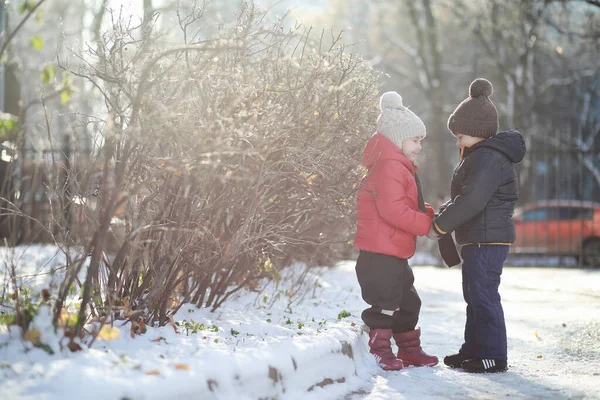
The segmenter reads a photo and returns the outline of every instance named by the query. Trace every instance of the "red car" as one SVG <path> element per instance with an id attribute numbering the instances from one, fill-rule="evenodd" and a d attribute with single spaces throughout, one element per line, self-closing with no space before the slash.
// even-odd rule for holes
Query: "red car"
<path id="1" fill-rule="evenodd" d="M 527 254 L 566 255 L 578 257 L 586 266 L 595 267 L 600 267 L 600 203 L 563 200 L 535 202 L 515 210 L 516 240 L 511 249 L 514 253 Z"/>

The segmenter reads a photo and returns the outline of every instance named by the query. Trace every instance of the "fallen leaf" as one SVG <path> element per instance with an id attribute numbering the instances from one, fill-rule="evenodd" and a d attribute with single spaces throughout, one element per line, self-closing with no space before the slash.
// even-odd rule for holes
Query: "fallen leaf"
<path id="1" fill-rule="evenodd" d="M 146 372 L 146 375 L 153 375 L 157 376 L 161 374 L 160 373 L 158 370 L 151 370 Z"/>
<path id="2" fill-rule="evenodd" d="M 175 325 L 174 320 L 172 315 L 169 315 L 169 322 L 172 326 L 174 330 L 175 333 L 178 334 L 179 334 L 179 331 L 178 331 L 176 326 Z"/>
<path id="3" fill-rule="evenodd" d="M 27 330 L 24 335 L 24 339 L 33 343 L 39 343 L 39 341 L 41 336 L 40 332 L 37 329 L 34 328 Z"/>
<path id="4" fill-rule="evenodd" d="M 184 370 L 189 371 L 190 369 L 189 365 L 187 364 L 181 363 L 178 363 L 174 364 L 175 369 L 180 370 Z"/>
<path id="5" fill-rule="evenodd" d="M 82 349 L 82 347 L 71 338 L 69 342 L 67 347 L 73 352 L 81 351 Z"/>
<path id="6" fill-rule="evenodd" d="M 146 325 L 142 317 L 140 317 L 142 316 L 138 317 L 137 322 L 140 330 L 139 330 L 138 334 L 141 334 L 146 333 L 147 329 Z"/>
<path id="7" fill-rule="evenodd" d="M 97 337 L 98 339 L 103 340 L 109 341 L 114 340 L 119 340 L 120 338 L 120 333 L 119 329 L 115 327 L 111 327 L 108 325 L 103 325 L 100 330 Z"/>
<path id="8" fill-rule="evenodd" d="M 130 336 L 132 339 L 135 338 L 135 335 L 140 333 L 140 328 L 139 324 L 135 321 L 131 320 Z"/>

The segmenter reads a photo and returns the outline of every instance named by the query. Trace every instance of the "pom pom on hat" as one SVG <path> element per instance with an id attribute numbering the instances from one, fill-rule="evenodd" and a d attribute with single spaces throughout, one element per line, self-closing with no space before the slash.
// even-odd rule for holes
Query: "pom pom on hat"
<path id="1" fill-rule="evenodd" d="M 470 84 L 469 91 L 469 95 L 472 99 L 483 95 L 489 98 L 493 93 L 493 87 L 490 81 L 486 79 L 482 78 L 477 78 Z"/>
<path id="2" fill-rule="evenodd" d="M 387 92 L 382 95 L 380 102 L 380 106 L 381 110 L 388 109 L 399 109 L 401 110 L 405 108 L 403 105 L 402 98 L 397 92 L 391 91 L 392 92 Z"/>
<path id="3" fill-rule="evenodd" d="M 401 149 L 403 140 L 415 137 L 426 137 L 426 129 L 424 124 L 421 119 L 410 110 L 403 105 L 402 98 L 397 92 L 392 91 L 382 94 L 380 101 L 381 113 L 377 120 L 377 131 L 391 141 Z"/>
<path id="4" fill-rule="evenodd" d="M 459 133 L 482 138 L 488 138 L 496 135 L 499 125 L 497 109 L 489 97 L 493 94 L 493 88 L 491 82 L 483 78 L 477 78 L 469 85 L 469 97 L 461 102 L 448 119 L 448 128 L 455 135 Z"/>

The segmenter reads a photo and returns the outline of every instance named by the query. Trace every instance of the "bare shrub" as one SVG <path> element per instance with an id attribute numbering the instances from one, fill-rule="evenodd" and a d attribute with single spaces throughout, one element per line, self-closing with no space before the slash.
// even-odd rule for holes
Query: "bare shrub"
<path id="1" fill-rule="evenodd" d="M 84 253 L 89 256 L 78 321 L 81 330 L 90 316 L 108 315 L 123 307 L 123 298 L 148 323 L 165 324 L 182 303 L 189 302 L 215 310 L 240 288 L 253 288 L 261 278 L 280 279 L 279 270 L 294 261 L 324 265 L 344 256 L 353 227 L 354 193 L 363 171 L 358 165 L 365 140 L 373 129 L 380 78 L 361 58 L 348 53 L 337 36 L 325 31 L 315 35 L 300 25 L 284 33 L 282 21 L 269 26 L 262 15 L 252 7 L 242 9 L 238 20 L 231 26 L 216 31 L 215 37 L 191 44 L 165 46 L 163 41 L 137 38 L 142 30 L 149 33 L 148 26 L 130 27 L 118 19 L 93 55 L 80 58 L 87 63 L 86 69 L 64 68 L 93 84 L 102 95 L 108 117 L 97 133 L 101 144 L 92 156 L 94 171 L 70 173 L 70 187 L 77 188 L 79 198 L 86 199 L 96 192 L 95 208 L 84 213 L 85 227 L 82 232 Z M 54 306 L 56 323 L 68 293 L 85 262 L 77 260 L 69 265 Z M 121 235 L 111 242 L 115 252 L 107 256 L 116 214 L 123 225 Z M 93 174 L 102 175 L 96 188 L 89 183 Z"/>

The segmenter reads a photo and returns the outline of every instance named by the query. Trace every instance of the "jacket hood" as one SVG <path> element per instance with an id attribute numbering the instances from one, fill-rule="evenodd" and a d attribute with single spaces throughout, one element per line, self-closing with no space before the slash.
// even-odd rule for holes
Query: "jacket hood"
<path id="1" fill-rule="evenodd" d="M 487 147 L 492 148 L 504 154 L 514 163 L 518 163 L 522 161 L 525 155 L 526 149 L 525 142 L 521 134 L 516 130 L 507 130 L 509 131 L 500 132 L 493 137 L 480 142 L 473 146 L 473 148 Z"/>
<path id="2" fill-rule="evenodd" d="M 377 162 L 389 159 L 400 161 L 413 175 L 419 168 L 411 162 L 394 143 L 381 134 L 376 132 L 368 141 L 363 154 L 362 164 L 369 169 L 371 167 Z"/>

